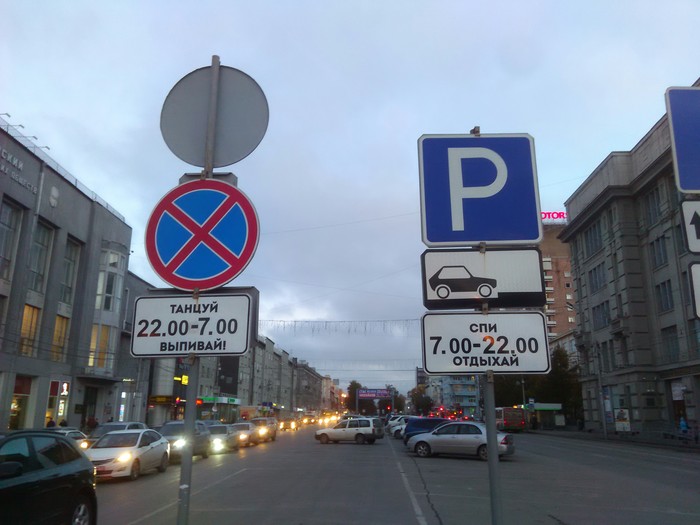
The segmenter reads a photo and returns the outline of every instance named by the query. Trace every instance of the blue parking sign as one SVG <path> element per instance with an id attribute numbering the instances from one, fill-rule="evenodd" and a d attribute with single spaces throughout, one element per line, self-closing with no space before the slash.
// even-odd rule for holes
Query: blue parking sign
<path id="1" fill-rule="evenodd" d="M 679 191 L 686 193 L 700 193 L 700 87 L 671 87 L 666 90 L 666 101 L 676 182 Z"/>
<path id="2" fill-rule="evenodd" d="M 500 135 L 424 135 L 418 140 L 420 175 L 423 242 L 429 247 L 470 245 L 483 243 L 490 244 L 538 244 L 542 238 L 542 229 L 535 161 L 533 138 L 526 134 Z"/>

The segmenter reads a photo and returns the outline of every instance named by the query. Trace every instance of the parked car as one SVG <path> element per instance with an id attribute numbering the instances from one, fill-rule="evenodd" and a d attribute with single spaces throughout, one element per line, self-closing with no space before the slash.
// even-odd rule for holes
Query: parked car
<path id="1" fill-rule="evenodd" d="M 401 415 L 396 418 L 390 420 L 388 424 L 386 425 L 385 432 L 390 435 L 393 435 L 395 428 L 402 424 L 403 424 L 409 420 L 411 416 L 405 415 Z"/>
<path id="2" fill-rule="evenodd" d="M 173 420 L 165 423 L 160 427 L 160 432 L 170 443 L 170 457 L 173 461 L 181 459 L 182 452 L 186 444 L 184 420 Z M 211 447 L 211 434 L 207 425 L 200 421 L 195 421 L 192 452 L 193 457 L 199 455 L 203 458 L 208 458 Z"/>
<path id="3" fill-rule="evenodd" d="M 252 418 L 250 422 L 259 427 L 267 427 L 267 432 L 265 433 L 264 440 L 271 441 L 275 441 L 278 425 L 276 418 L 272 417 L 260 417 L 256 418 Z"/>
<path id="4" fill-rule="evenodd" d="M 0 432 L 0 523 L 6 524 L 19 523 L 68 523 L 78 525 L 97 525 L 97 507 L 94 466 L 74 440 L 59 433 L 43 430 Z"/>
<path id="5" fill-rule="evenodd" d="M 448 418 L 432 418 L 412 417 L 407 422 L 403 437 L 403 441 L 405 445 L 407 444 L 409 439 L 415 435 L 426 432 L 430 432 L 439 426 L 450 421 Z"/>
<path id="6" fill-rule="evenodd" d="M 416 435 L 409 439 L 407 447 L 421 457 L 428 457 L 435 454 L 475 455 L 484 461 L 488 459 L 486 426 L 480 423 L 470 422 L 451 422 L 443 425 L 430 432 Z M 515 451 L 513 435 L 501 432 L 497 432 L 497 438 L 499 456 L 512 455 Z"/>
<path id="7" fill-rule="evenodd" d="M 256 445 L 262 440 L 261 431 L 263 435 L 267 433 L 267 427 L 258 427 L 252 423 L 248 422 L 239 422 L 230 425 L 232 429 L 237 435 L 240 446 L 251 446 Z"/>
<path id="8" fill-rule="evenodd" d="M 439 298 L 445 299 L 453 292 L 477 292 L 479 296 L 486 298 L 491 296 L 497 284 L 496 279 L 474 276 L 465 266 L 445 266 L 427 280 L 431 289 L 435 291 Z"/>
<path id="9" fill-rule="evenodd" d="M 359 444 L 367 443 L 372 444 L 378 439 L 383 439 L 384 433 L 381 419 L 365 417 L 366 418 L 356 418 L 339 421 L 335 426 L 328 428 L 320 429 L 315 432 L 315 439 L 321 443 L 326 444 L 330 442 L 337 443 L 341 441 L 354 441 Z"/>
<path id="10" fill-rule="evenodd" d="M 141 473 L 156 468 L 160 473 L 165 472 L 169 465 L 170 445 L 167 439 L 157 432 L 150 429 L 133 429 L 112 431 L 104 435 L 87 450 L 86 454 L 95 466 L 98 479 L 110 478 L 127 477 L 131 480 L 137 479 Z"/>
<path id="11" fill-rule="evenodd" d="M 148 429 L 148 428 L 143 422 L 128 421 L 124 422 L 107 422 L 99 425 L 90 433 L 81 448 L 88 448 L 94 444 L 101 437 L 109 432 L 117 430 Z"/>
<path id="12" fill-rule="evenodd" d="M 227 424 L 207 425 L 211 434 L 212 446 L 212 451 L 216 453 L 221 452 L 226 452 L 239 449 L 239 445 L 238 434 Z"/>

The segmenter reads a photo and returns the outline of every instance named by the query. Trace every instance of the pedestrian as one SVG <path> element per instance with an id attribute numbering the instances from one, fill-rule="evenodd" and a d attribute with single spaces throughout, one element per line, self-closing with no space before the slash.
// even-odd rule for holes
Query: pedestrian
<path id="1" fill-rule="evenodd" d="M 98 419 L 93 416 L 89 416 L 87 420 L 86 425 L 88 432 L 88 433 L 92 433 L 98 425 L 99 424 Z"/>
<path id="2" fill-rule="evenodd" d="M 686 434 L 688 433 L 688 429 L 689 429 L 687 422 L 683 416 L 681 416 L 680 421 L 680 425 L 679 423 L 681 433 Z"/>
<path id="3" fill-rule="evenodd" d="M 56 425 L 56 424 L 52 417 L 49 417 L 49 420 L 46 425 L 47 428 L 55 427 Z"/>
<path id="4" fill-rule="evenodd" d="M 67 421 L 64 419 L 63 419 L 59 422 L 59 426 L 62 427 L 67 427 Z"/>

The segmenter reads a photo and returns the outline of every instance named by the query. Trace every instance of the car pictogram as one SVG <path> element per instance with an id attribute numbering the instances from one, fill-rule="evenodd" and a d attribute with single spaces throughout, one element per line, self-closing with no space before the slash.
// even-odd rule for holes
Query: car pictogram
<path id="1" fill-rule="evenodd" d="M 474 276 L 465 266 L 444 266 L 428 280 L 430 286 L 435 292 L 439 298 L 444 299 L 448 298 L 452 293 L 469 292 L 476 292 L 480 297 L 487 298 L 491 296 L 497 284 L 497 280 L 490 278 Z"/>

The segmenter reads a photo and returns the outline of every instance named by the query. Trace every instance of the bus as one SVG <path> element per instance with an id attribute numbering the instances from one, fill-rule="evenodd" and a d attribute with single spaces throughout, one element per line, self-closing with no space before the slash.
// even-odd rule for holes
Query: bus
<path id="1" fill-rule="evenodd" d="M 525 410 L 521 408 L 507 407 L 498 407 L 496 410 L 496 425 L 498 430 L 519 432 L 525 429 L 526 423 L 525 414 Z"/>

